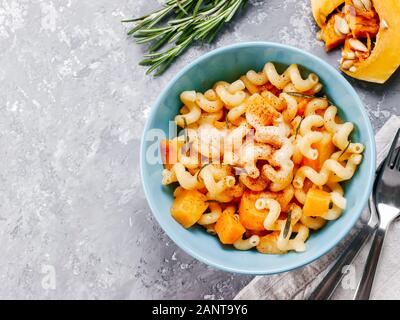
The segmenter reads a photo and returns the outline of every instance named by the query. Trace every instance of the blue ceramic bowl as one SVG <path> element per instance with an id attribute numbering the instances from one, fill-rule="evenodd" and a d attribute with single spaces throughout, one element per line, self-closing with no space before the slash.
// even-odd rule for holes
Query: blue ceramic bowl
<path id="1" fill-rule="evenodd" d="M 178 73 L 162 92 L 152 109 L 144 129 L 141 147 L 141 174 L 145 193 L 151 209 L 158 222 L 171 239 L 186 252 L 206 264 L 231 272 L 250 274 L 274 274 L 294 269 L 309 263 L 325 254 L 340 242 L 354 226 L 367 202 L 373 184 L 376 157 L 373 131 L 367 114 L 360 99 L 353 88 L 341 74 L 332 67 L 317 57 L 295 48 L 280 44 L 263 42 L 242 43 L 221 48 L 208 53 L 194 61 Z M 324 92 L 339 109 L 340 115 L 343 119 L 353 122 L 356 128 L 352 135 L 352 140 L 362 143 L 366 146 L 363 161 L 352 180 L 345 185 L 345 195 L 348 201 L 347 208 L 338 220 L 329 222 L 324 228 L 312 234 L 306 243 L 308 249 L 302 253 L 291 252 L 284 255 L 267 255 L 259 253 L 255 250 L 247 251 L 238 251 L 221 244 L 217 238 L 207 234 L 203 228 L 196 226 L 186 230 L 171 217 L 170 208 L 173 200 L 172 188 L 161 185 L 162 164 L 146 161 L 146 154 L 154 154 L 154 138 L 148 135 L 150 129 L 158 129 L 168 135 L 169 120 L 173 120 L 181 105 L 179 98 L 180 93 L 185 90 L 206 91 L 218 80 L 233 81 L 250 69 L 261 70 L 264 64 L 269 61 L 285 65 L 295 63 L 303 67 L 304 74 L 316 72 L 324 86 Z"/>

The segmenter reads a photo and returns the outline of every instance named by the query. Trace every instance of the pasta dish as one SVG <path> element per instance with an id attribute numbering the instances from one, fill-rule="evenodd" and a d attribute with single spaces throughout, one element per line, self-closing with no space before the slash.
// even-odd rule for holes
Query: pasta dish
<path id="1" fill-rule="evenodd" d="M 292 251 L 301 252 L 306 250 L 306 242 L 311 232 L 323 228 L 327 221 L 338 219 L 346 207 L 346 200 L 341 182 L 351 179 L 362 160 L 363 145 L 352 141 L 350 136 L 354 128 L 353 123 L 342 121 L 338 115 L 338 108 L 325 96 L 321 96 L 323 86 L 315 73 L 303 77 L 297 65 L 292 64 L 280 74 L 273 63 L 268 62 L 260 72 L 251 70 L 232 83 L 219 81 L 210 89 L 203 93 L 192 91 L 181 92 L 180 98 L 182 105 L 180 112 L 175 118 L 175 122 L 182 130 L 176 138 L 161 141 L 161 153 L 164 166 L 162 184 L 175 186 L 173 203 L 171 209 L 172 217 L 186 229 L 197 224 L 203 226 L 207 232 L 218 237 L 221 243 L 230 245 L 239 250 L 257 249 L 261 253 L 282 254 Z"/>

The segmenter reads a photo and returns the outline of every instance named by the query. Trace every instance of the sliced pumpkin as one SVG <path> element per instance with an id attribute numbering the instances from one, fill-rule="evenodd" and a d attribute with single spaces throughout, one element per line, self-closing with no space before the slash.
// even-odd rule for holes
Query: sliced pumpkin
<path id="1" fill-rule="evenodd" d="M 366 81 L 378 83 L 385 83 L 400 65 L 400 38 L 398 34 L 400 30 L 400 1 L 396 0 L 359 0 L 355 1 L 347 0 L 311 0 L 312 9 L 313 15 L 315 20 L 322 30 L 321 35 L 321 39 L 326 41 L 327 49 L 332 49 L 335 45 L 339 45 L 344 35 L 339 33 L 334 34 L 334 30 L 332 26 L 334 16 L 338 14 L 334 12 L 342 5 L 345 4 L 344 13 L 350 29 L 349 33 L 345 34 L 347 43 L 350 38 L 357 41 L 353 41 L 361 50 L 353 49 L 353 51 L 349 51 L 349 46 L 346 46 L 342 54 L 343 58 L 340 67 L 341 71 L 354 78 Z M 369 4 L 367 9 L 363 8 L 359 8 L 361 2 Z M 359 43 L 360 39 L 367 39 L 367 43 Z M 371 39 L 376 37 L 375 44 L 371 47 L 372 42 Z M 366 53 L 361 45 L 363 45 L 369 49 Z"/>
<path id="2" fill-rule="evenodd" d="M 321 36 L 320 34 L 321 40 L 325 41 L 325 47 L 327 51 L 329 51 L 341 44 L 346 40 L 346 35 L 335 30 L 335 23 L 336 25 L 338 19 L 344 19 L 345 14 L 341 13 L 336 13 L 328 20 L 326 25 L 321 29 Z"/>
<path id="3" fill-rule="evenodd" d="M 381 27 L 377 35 L 375 45 L 369 57 L 364 61 L 356 65 L 356 70 L 352 72 L 348 70 L 341 70 L 353 78 L 378 83 L 385 83 L 400 65 L 400 39 L 399 35 L 400 29 L 400 2 L 397 0 L 386 0 L 384 1 L 372 1 L 380 20 Z M 381 25 L 387 25 L 384 27 Z"/>
<path id="4" fill-rule="evenodd" d="M 328 16 L 337 8 L 344 3 L 344 0 L 311 0 L 312 10 L 313 16 L 319 27 L 322 28 L 325 24 Z"/>

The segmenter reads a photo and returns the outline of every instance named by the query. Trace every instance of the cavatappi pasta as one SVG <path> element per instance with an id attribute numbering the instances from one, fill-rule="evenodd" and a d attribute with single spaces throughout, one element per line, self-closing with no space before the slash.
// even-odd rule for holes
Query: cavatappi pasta
<path id="1" fill-rule="evenodd" d="M 229 244 L 239 250 L 257 249 L 260 253 L 283 254 L 292 250 L 299 252 L 306 250 L 306 241 L 311 231 L 320 229 L 330 220 L 338 219 L 346 206 L 346 199 L 340 182 L 351 179 L 362 159 L 363 145 L 349 139 L 355 126 L 350 122 L 344 122 L 337 116 L 337 108 L 325 97 L 317 97 L 323 86 L 314 72 L 303 78 L 297 65 L 291 65 L 280 75 L 273 63 L 268 62 L 260 72 L 251 70 L 232 83 L 220 81 L 206 92 L 185 91 L 179 96 L 183 105 L 175 119 L 176 124 L 183 129 L 181 134 L 174 139 L 162 141 L 161 148 L 164 166 L 162 185 L 177 183 L 171 214 L 183 227 L 188 228 L 196 224 L 203 226 L 207 232 L 218 237 L 223 244 Z"/>

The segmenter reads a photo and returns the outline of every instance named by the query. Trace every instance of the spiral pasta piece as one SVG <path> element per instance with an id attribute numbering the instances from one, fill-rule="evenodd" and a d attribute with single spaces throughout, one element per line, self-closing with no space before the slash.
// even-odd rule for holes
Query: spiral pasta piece
<path id="1" fill-rule="evenodd" d="M 245 87 L 251 95 L 262 92 L 261 91 L 261 87 L 258 86 L 252 82 L 250 80 L 246 75 L 240 77 L 240 80 L 244 83 Z"/>
<path id="2" fill-rule="evenodd" d="M 196 103 L 196 92 L 194 91 L 184 91 L 180 96 L 180 98 L 182 102 L 189 110 L 189 112 L 183 115 L 178 115 L 175 117 L 175 121 L 177 125 L 181 127 L 185 127 L 198 121 L 201 115 L 201 110 Z"/>
<path id="3" fill-rule="evenodd" d="M 260 240 L 260 237 L 256 235 L 252 235 L 252 236 L 246 239 L 240 239 L 233 243 L 233 245 L 236 249 L 244 251 L 245 250 L 249 250 L 255 247 L 259 244 Z"/>
<path id="4" fill-rule="evenodd" d="M 324 118 L 318 115 L 310 115 L 305 118 L 301 122 L 300 126 L 299 131 L 302 136 L 305 136 L 307 133 L 311 132 L 313 127 L 320 127 L 324 125 Z"/>
<path id="5" fill-rule="evenodd" d="M 327 185 L 331 190 L 332 208 L 329 209 L 326 215 L 323 216 L 324 219 L 329 220 L 335 220 L 339 218 L 343 211 L 346 207 L 347 203 L 346 199 L 343 196 L 344 192 L 342 187 L 341 187 L 339 183 L 335 182 L 331 182 L 329 181 L 328 180 Z"/>
<path id="6" fill-rule="evenodd" d="M 286 102 L 286 108 L 283 112 L 282 114 L 284 119 L 286 123 L 291 123 L 296 116 L 297 115 L 298 107 L 298 103 L 296 99 L 292 96 L 284 92 L 280 94 L 280 98 L 285 100 Z"/>
<path id="7" fill-rule="evenodd" d="M 280 250 L 285 251 L 294 250 L 299 252 L 305 251 L 305 242 L 308 237 L 309 231 L 307 227 L 301 224 L 298 228 L 296 237 L 292 240 L 290 240 L 291 236 L 293 232 L 293 228 L 301 218 L 302 214 L 302 211 L 300 207 L 294 204 L 291 207 L 290 215 L 290 219 L 289 230 L 285 230 L 288 223 L 288 217 L 282 225 L 277 242 L 277 246 Z"/>
<path id="8" fill-rule="evenodd" d="M 246 98 L 246 94 L 243 90 L 245 87 L 244 83 L 240 80 L 239 80 L 231 84 L 221 81 L 216 84 L 214 89 L 218 96 L 228 108 L 234 107 L 239 105 L 244 102 Z"/>
<path id="9" fill-rule="evenodd" d="M 318 217 L 311 217 L 302 215 L 301 219 L 300 220 L 303 225 L 310 229 L 314 230 L 318 230 L 322 228 L 326 223 L 326 221 L 324 218 Z"/>
<path id="10" fill-rule="evenodd" d="M 268 230 L 276 221 L 278 219 L 281 212 L 281 208 L 279 202 L 273 199 L 265 198 L 262 197 L 257 200 L 255 204 L 256 209 L 259 210 L 268 209 L 268 213 L 264 221 L 264 228 Z"/>
<path id="11" fill-rule="evenodd" d="M 322 140 L 323 136 L 323 134 L 319 132 L 309 132 L 302 137 L 301 137 L 298 145 L 299 149 L 303 156 L 309 159 L 315 160 L 318 156 L 318 152 L 316 149 L 312 148 L 312 145 Z"/>
<path id="12" fill-rule="evenodd" d="M 213 202 L 209 204 L 209 211 L 211 212 L 204 213 L 197 222 L 198 224 L 203 225 L 208 225 L 213 224 L 217 221 L 220 216 L 222 212 L 221 206 L 217 203 L 213 203 Z"/>
<path id="13" fill-rule="evenodd" d="M 204 165 L 199 171 L 198 175 L 201 179 L 203 181 L 204 185 L 208 191 L 212 194 L 220 194 L 226 189 L 235 185 L 235 177 L 228 175 L 221 175 L 221 171 L 214 165 L 210 164 L 208 165 Z"/>
<path id="14" fill-rule="evenodd" d="M 183 188 L 188 190 L 199 189 L 204 186 L 197 177 L 197 173 L 193 175 L 187 171 L 183 164 L 179 163 L 173 165 L 172 170 L 164 169 L 162 174 L 163 178 L 161 183 L 164 185 L 170 184 L 174 182 L 178 182 Z"/>
<path id="15" fill-rule="evenodd" d="M 270 187 L 271 191 L 279 191 L 285 189 L 291 182 L 293 175 L 293 169 L 294 165 L 292 160 L 291 160 L 294 150 L 293 146 L 290 140 L 284 137 L 282 147 L 274 152 L 272 156 L 268 158 L 270 164 L 265 164 L 262 169 L 263 174 L 270 180 L 273 182 Z M 278 167 L 280 169 L 275 169 Z"/>
<path id="16" fill-rule="evenodd" d="M 331 106 L 326 109 L 324 114 L 324 118 L 325 124 L 326 129 L 334 135 L 332 140 L 335 145 L 341 150 L 347 149 L 346 150 L 351 153 L 360 153 L 364 150 L 364 146 L 360 143 L 354 143 L 349 140 L 349 136 L 353 130 L 354 126 L 351 122 L 341 123 L 337 123 L 335 120 L 337 112 L 337 108 L 335 106 Z"/>
<path id="17" fill-rule="evenodd" d="M 259 86 L 261 86 L 267 83 L 268 81 L 267 75 L 263 72 L 260 72 L 258 73 L 253 70 L 251 70 L 247 72 L 246 76 L 249 81 L 253 84 Z"/>
<path id="18" fill-rule="evenodd" d="M 328 106 L 328 100 L 323 98 L 315 98 L 308 102 L 308 103 L 305 109 L 304 114 L 306 117 L 314 114 L 319 110 L 325 110 Z"/>
<path id="19" fill-rule="evenodd" d="M 234 124 L 235 125 L 239 125 L 239 121 L 242 121 L 241 118 L 245 113 L 246 112 L 246 108 L 245 104 L 241 104 L 239 105 L 234 107 L 229 110 L 227 114 L 227 118 L 229 122 Z"/>
<path id="20" fill-rule="evenodd" d="M 212 93 L 210 93 L 207 95 L 199 93 L 196 93 L 196 102 L 199 107 L 206 112 L 211 113 L 213 113 L 221 111 L 223 107 L 223 103 L 216 94 Z M 207 96 L 211 97 L 213 98 L 207 98 Z"/>
<path id="21" fill-rule="evenodd" d="M 223 110 L 221 110 L 217 112 L 203 113 L 202 113 L 198 121 L 198 125 L 200 126 L 203 124 L 212 124 L 216 121 L 219 121 L 222 117 L 223 119 L 224 114 Z"/>
<path id="22" fill-rule="evenodd" d="M 282 74 L 278 74 L 274 65 L 270 62 L 265 65 L 263 70 L 269 81 L 277 88 L 282 89 L 290 82 L 292 82 L 296 90 L 303 92 L 311 89 L 319 83 L 319 79 L 317 75 L 311 72 L 306 79 L 303 79 L 301 75 L 297 65 L 295 64 L 290 65 Z"/>
<path id="23" fill-rule="evenodd" d="M 301 167 L 296 173 L 295 177 L 293 181 L 293 185 L 297 188 L 303 188 L 304 179 L 307 178 L 311 180 L 315 185 L 321 186 L 327 183 L 330 172 L 338 177 L 334 180 L 347 180 L 351 179 L 357 167 L 360 163 L 362 159 L 362 156 L 358 154 L 353 154 L 348 160 L 345 167 L 341 165 L 338 161 L 331 159 L 326 160 L 323 165 L 320 172 L 316 171 L 310 167 L 306 166 Z"/>
<path id="24" fill-rule="evenodd" d="M 256 178 L 259 177 L 260 173 L 259 169 L 257 168 L 256 164 L 258 160 L 267 160 L 271 153 L 271 147 L 267 145 L 256 143 L 247 142 L 243 145 L 240 151 L 240 162 L 245 170 L 247 175 L 252 178 Z"/>

